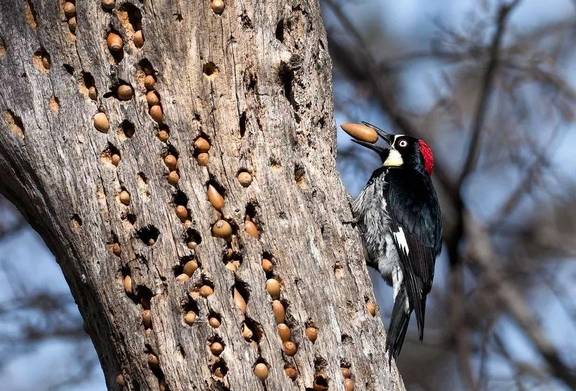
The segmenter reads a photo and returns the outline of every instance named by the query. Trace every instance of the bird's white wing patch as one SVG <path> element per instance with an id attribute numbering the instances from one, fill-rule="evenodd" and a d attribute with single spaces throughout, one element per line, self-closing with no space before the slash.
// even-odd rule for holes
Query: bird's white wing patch
<path id="1" fill-rule="evenodd" d="M 409 254 L 409 250 L 406 238 L 402 227 L 398 227 L 398 231 L 392 232 L 393 236 L 401 250 L 407 255 Z"/>

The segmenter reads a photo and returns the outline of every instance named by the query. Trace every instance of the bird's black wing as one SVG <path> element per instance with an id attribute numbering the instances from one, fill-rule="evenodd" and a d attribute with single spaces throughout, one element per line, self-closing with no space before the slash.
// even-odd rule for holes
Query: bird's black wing
<path id="1" fill-rule="evenodd" d="M 441 219 L 439 206 L 435 192 L 429 177 L 416 171 L 402 170 L 390 170 L 388 175 L 389 181 L 389 188 L 387 206 L 391 219 L 390 228 L 398 254 L 410 305 L 415 311 L 421 340 L 423 338 L 424 320 L 427 295 L 430 291 L 434 274 L 435 257 L 439 253 L 441 245 Z"/>

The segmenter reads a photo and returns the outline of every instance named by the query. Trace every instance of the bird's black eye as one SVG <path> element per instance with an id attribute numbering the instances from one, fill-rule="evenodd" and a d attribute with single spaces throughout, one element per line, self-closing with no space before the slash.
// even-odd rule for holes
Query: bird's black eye
<path id="1" fill-rule="evenodd" d="M 398 142 L 398 146 L 401 147 L 406 147 L 408 144 L 409 143 L 405 140 L 401 140 Z"/>

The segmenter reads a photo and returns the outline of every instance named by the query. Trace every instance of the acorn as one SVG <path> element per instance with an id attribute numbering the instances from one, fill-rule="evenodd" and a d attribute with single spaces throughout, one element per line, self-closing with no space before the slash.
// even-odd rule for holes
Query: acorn
<path id="1" fill-rule="evenodd" d="M 214 328 L 218 328 L 221 324 L 220 320 L 216 317 L 214 316 L 210 316 L 208 320 L 209 325 Z"/>
<path id="2" fill-rule="evenodd" d="M 246 233 L 253 237 L 258 238 L 259 234 L 259 231 L 255 223 L 252 221 L 248 219 L 246 219 L 244 223 L 244 228 Z"/>
<path id="3" fill-rule="evenodd" d="M 177 205 L 175 209 L 176 210 L 176 214 L 180 220 L 184 221 L 185 220 L 188 218 L 188 211 L 186 207 L 182 205 Z"/>
<path id="4" fill-rule="evenodd" d="M 283 342 L 289 341 L 291 336 L 291 331 L 289 327 L 285 324 L 281 323 L 277 325 L 277 332 Z"/>
<path id="5" fill-rule="evenodd" d="M 273 299 L 278 299 L 280 295 L 281 287 L 281 285 L 279 281 L 273 278 L 271 278 L 266 281 L 266 289 L 267 291 Z"/>
<path id="6" fill-rule="evenodd" d="M 215 209 L 220 210 L 224 207 L 225 202 L 223 197 L 214 186 L 210 185 L 208 187 L 207 194 L 207 198 L 208 200 Z"/>
<path id="7" fill-rule="evenodd" d="M 344 131 L 357 140 L 366 142 L 371 143 L 376 143 L 378 140 L 378 134 L 374 129 L 363 124 L 351 123 L 345 123 L 340 125 Z"/>
<path id="8" fill-rule="evenodd" d="M 119 154 L 115 153 L 111 155 L 111 162 L 114 166 L 118 166 L 120 162 L 121 158 Z"/>
<path id="9" fill-rule="evenodd" d="M 212 235 L 216 237 L 225 238 L 229 238 L 232 234 L 232 228 L 230 224 L 225 220 L 219 219 L 212 227 Z"/>
<path id="10" fill-rule="evenodd" d="M 63 6 L 63 9 L 64 13 L 67 18 L 71 18 L 75 16 L 76 14 L 76 8 L 74 3 L 70 2 L 65 2 Z"/>
<path id="11" fill-rule="evenodd" d="M 169 132 L 164 128 L 165 129 L 160 129 L 157 134 L 158 139 L 163 142 L 166 142 L 169 138 Z"/>
<path id="12" fill-rule="evenodd" d="M 119 100 L 130 100 L 133 96 L 133 90 L 131 86 L 126 84 L 122 84 L 117 87 L 116 93 Z"/>
<path id="13" fill-rule="evenodd" d="M 259 363 L 255 365 L 254 369 L 254 373 L 259 379 L 263 380 L 267 378 L 269 373 L 269 370 L 267 365 L 263 363 Z"/>
<path id="14" fill-rule="evenodd" d="M 225 6 L 225 4 L 223 0 L 212 0 L 211 4 L 211 8 L 215 14 L 221 15 L 224 10 Z"/>
<path id="15" fill-rule="evenodd" d="M 202 297 L 206 298 L 214 293 L 214 291 L 212 287 L 208 285 L 204 285 L 199 288 L 199 293 Z"/>
<path id="16" fill-rule="evenodd" d="M 199 153 L 197 156 L 197 161 L 200 166 L 206 166 L 208 165 L 209 157 L 208 153 Z"/>
<path id="17" fill-rule="evenodd" d="M 154 354 L 152 353 L 148 353 L 147 357 L 147 361 L 149 366 L 155 368 L 159 366 L 159 361 L 158 357 Z"/>
<path id="18" fill-rule="evenodd" d="M 283 343 L 283 349 L 284 353 L 288 355 L 288 356 L 292 356 L 296 354 L 298 349 L 297 345 L 293 342 L 291 341 L 287 341 Z"/>
<path id="19" fill-rule="evenodd" d="M 225 267 L 229 270 L 233 272 L 234 272 L 238 270 L 238 266 L 233 262 L 229 262 L 227 263 L 226 263 Z"/>
<path id="20" fill-rule="evenodd" d="M 115 380 L 118 386 L 122 387 L 126 385 L 124 377 L 122 373 L 120 373 L 116 376 Z"/>
<path id="21" fill-rule="evenodd" d="M 73 33 L 75 33 L 77 26 L 77 22 L 76 17 L 70 17 L 67 22 L 70 30 Z"/>
<path id="22" fill-rule="evenodd" d="M 197 314 L 193 311 L 188 311 L 184 316 L 184 320 L 186 324 L 191 325 L 192 325 L 197 318 Z"/>
<path id="23" fill-rule="evenodd" d="M 296 379 L 298 372 L 296 368 L 292 366 L 288 366 L 284 368 L 284 371 L 287 377 L 288 377 L 292 380 Z"/>
<path id="24" fill-rule="evenodd" d="M 152 327 L 152 318 L 151 311 L 148 309 L 147 309 L 142 312 L 142 322 L 145 328 L 148 329 Z"/>
<path id="25" fill-rule="evenodd" d="M 156 91 L 152 90 L 146 93 L 146 100 L 149 106 L 157 105 L 160 103 L 160 99 Z"/>
<path id="26" fill-rule="evenodd" d="M 95 86 L 90 86 L 88 89 L 88 95 L 90 99 L 95 100 L 97 99 L 97 91 Z"/>
<path id="27" fill-rule="evenodd" d="M 194 147 L 197 152 L 208 152 L 210 149 L 210 143 L 203 137 L 198 137 L 194 142 Z"/>
<path id="28" fill-rule="evenodd" d="M 107 9 L 111 9 L 114 8 L 115 4 L 115 0 L 101 0 L 101 4 L 103 8 Z"/>
<path id="29" fill-rule="evenodd" d="M 353 391 L 354 389 L 355 384 L 354 380 L 348 378 L 344 380 L 344 387 L 345 391 Z"/>
<path id="30" fill-rule="evenodd" d="M 313 343 L 315 342 L 318 336 L 318 330 L 317 328 L 313 326 L 310 326 L 305 329 L 305 334 L 308 339 Z"/>
<path id="31" fill-rule="evenodd" d="M 224 347 L 221 343 L 216 341 L 210 344 L 210 350 L 213 355 L 218 356 L 223 352 L 224 348 Z"/>
<path id="32" fill-rule="evenodd" d="M 189 280 L 190 276 L 189 275 L 185 273 L 180 273 L 176 278 L 177 281 L 181 283 L 184 283 Z"/>
<path id="33" fill-rule="evenodd" d="M 157 104 L 150 107 L 149 112 L 149 113 L 153 120 L 157 121 L 155 122 L 160 122 L 163 120 L 164 116 L 163 111 L 161 106 Z"/>
<path id="34" fill-rule="evenodd" d="M 341 367 L 341 371 L 342 375 L 345 379 L 351 378 L 352 375 L 350 367 Z"/>
<path id="35" fill-rule="evenodd" d="M 243 323 L 242 326 L 242 333 L 241 331 L 243 338 L 247 341 L 251 341 L 253 337 L 253 331 L 245 324 L 247 323 Z"/>
<path id="36" fill-rule="evenodd" d="M 41 58 L 42 65 L 46 70 L 50 69 L 51 65 L 49 58 L 45 55 L 44 54 Z"/>
<path id="37" fill-rule="evenodd" d="M 197 246 L 197 243 L 191 240 L 186 243 L 187 247 L 192 250 L 195 250 Z"/>
<path id="38" fill-rule="evenodd" d="M 121 252 L 121 247 L 119 243 L 116 242 L 111 245 L 111 250 L 114 255 L 119 256 L 120 256 Z"/>
<path id="39" fill-rule="evenodd" d="M 261 265 L 262 269 L 267 273 L 269 273 L 273 271 L 273 263 L 268 259 L 264 258 L 263 260 L 262 258 Z"/>
<path id="40" fill-rule="evenodd" d="M 184 273 L 189 276 L 191 277 L 198 267 L 198 263 L 194 260 L 188 260 L 190 261 L 186 262 L 183 268 Z"/>
<path id="41" fill-rule="evenodd" d="M 247 304 L 244 298 L 236 288 L 234 288 L 233 293 L 233 300 L 235 304 L 240 310 L 243 313 L 247 312 L 246 311 Z"/>
<path id="42" fill-rule="evenodd" d="M 143 34 L 141 30 L 137 30 L 133 35 L 133 41 L 134 45 L 138 48 L 140 48 L 143 46 L 144 42 L 144 38 Z"/>
<path id="43" fill-rule="evenodd" d="M 239 182 L 243 187 L 247 187 L 251 184 L 252 180 L 253 179 L 251 174 L 249 172 L 245 171 L 241 171 L 238 175 L 237 178 Z"/>
<path id="44" fill-rule="evenodd" d="M 369 314 L 374 317 L 375 315 L 376 317 L 376 309 L 377 309 L 376 305 L 372 302 L 371 301 L 366 303 L 366 307 Z"/>
<path id="45" fill-rule="evenodd" d="M 95 114 L 93 118 L 93 123 L 95 128 L 99 131 L 105 133 L 109 130 L 110 126 L 110 124 L 108 118 L 106 114 L 102 112 L 98 112 L 100 113 Z"/>
<path id="46" fill-rule="evenodd" d="M 167 167 L 171 170 L 175 170 L 177 166 L 177 159 L 174 155 L 170 154 L 169 154 L 164 157 L 164 162 Z"/>
<path id="47" fill-rule="evenodd" d="M 178 183 L 180 179 L 180 177 L 177 171 L 172 171 L 168 174 L 167 179 L 168 181 L 171 185 L 176 186 Z"/>
<path id="48" fill-rule="evenodd" d="M 144 79 L 144 85 L 146 89 L 151 90 L 153 89 L 156 82 L 156 80 L 154 76 L 152 75 L 146 75 Z"/>
<path id="49" fill-rule="evenodd" d="M 122 50 L 123 46 L 123 41 L 121 37 L 121 36 L 116 33 L 112 32 L 111 31 L 108 35 L 106 40 L 107 42 L 108 47 L 110 51 L 115 52 Z"/>
<path id="50" fill-rule="evenodd" d="M 131 198 L 129 192 L 125 190 L 122 190 L 119 195 L 119 199 L 121 203 L 125 205 L 129 205 L 130 203 Z"/>
<path id="51" fill-rule="evenodd" d="M 276 323 L 283 323 L 285 320 L 285 314 L 286 316 L 284 305 L 278 300 L 274 300 L 272 303 L 272 308 Z"/>
<path id="52" fill-rule="evenodd" d="M 133 282 L 130 276 L 131 275 L 126 275 L 123 280 L 123 286 L 126 293 L 126 294 L 130 295 L 133 294 L 134 290 L 133 289 Z"/>

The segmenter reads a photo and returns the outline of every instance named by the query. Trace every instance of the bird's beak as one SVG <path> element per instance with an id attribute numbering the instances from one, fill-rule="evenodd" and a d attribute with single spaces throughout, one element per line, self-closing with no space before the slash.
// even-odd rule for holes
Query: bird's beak
<path id="1" fill-rule="evenodd" d="M 394 140 L 394 135 L 385 132 L 381 129 L 374 125 L 364 121 L 362 121 L 363 124 L 375 130 L 379 136 L 379 137 L 383 139 L 391 146 Z"/>
<path id="2" fill-rule="evenodd" d="M 389 151 L 387 149 L 371 143 L 366 142 L 353 139 L 351 141 L 362 146 L 363 146 L 376 152 L 381 156 Z"/>

